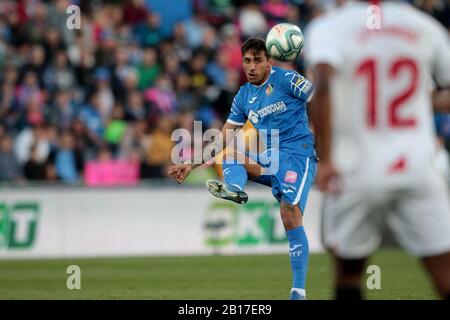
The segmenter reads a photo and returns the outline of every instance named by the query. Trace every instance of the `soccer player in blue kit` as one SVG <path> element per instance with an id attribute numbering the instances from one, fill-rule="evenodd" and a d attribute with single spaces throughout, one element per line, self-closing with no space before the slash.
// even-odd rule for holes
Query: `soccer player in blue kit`
<path id="1" fill-rule="evenodd" d="M 314 91 L 312 83 L 296 72 L 273 66 L 263 39 L 251 38 L 242 45 L 242 64 L 248 82 L 241 87 L 234 99 L 228 119 L 222 130 L 223 140 L 221 150 L 229 144 L 230 140 L 227 130 L 239 130 L 248 119 L 263 137 L 266 149 L 262 154 L 241 153 L 237 150 L 226 154 L 223 165 L 224 181 L 208 180 L 205 185 L 214 196 L 243 204 L 247 202 L 248 197 L 244 190 L 248 179 L 271 187 L 273 196 L 279 201 L 281 217 L 287 235 L 293 280 L 290 296 L 290 300 L 306 300 L 305 283 L 308 265 L 309 245 L 302 218 L 304 212 L 308 194 L 316 173 L 316 154 L 314 148 L 314 137 L 309 127 L 307 111 L 307 104 L 310 100 Z M 201 164 L 186 164 L 177 164 L 170 168 L 168 174 L 181 184 L 190 172 Z M 203 163 L 209 160 L 203 158 Z"/>

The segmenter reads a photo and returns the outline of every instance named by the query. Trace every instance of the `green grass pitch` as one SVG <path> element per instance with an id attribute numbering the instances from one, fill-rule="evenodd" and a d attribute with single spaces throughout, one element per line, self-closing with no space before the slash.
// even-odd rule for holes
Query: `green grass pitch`
<path id="1" fill-rule="evenodd" d="M 0 261 L 0 299 L 190 299 L 206 300 L 213 299 L 245 299 L 256 300 L 287 299 L 289 293 L 291 276 L 288 255 L 226 256 L 119 258 Z M 438 299 L 423 270 L 420 262 L 400 251 L 391 249 L 384 249 L 376 254 L 369 263 L 378 265 L 381 269 L 381 289 L 365 290 L 368 299 Z M 332 279 L 331 258 L 326 254 L 313 254 L 310 259 L 307 289 L 309 299 L 332 299 Z M 68 266 L 75 264 L 81 268 L 81 290 L 68 290 L 66 286 L 67 277 L 66 270 Z"/>

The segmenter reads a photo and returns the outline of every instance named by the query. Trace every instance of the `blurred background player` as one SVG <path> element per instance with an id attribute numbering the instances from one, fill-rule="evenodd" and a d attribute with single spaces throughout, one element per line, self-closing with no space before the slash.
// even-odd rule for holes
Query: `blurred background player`
<path id="1" fill-rule="evenodd" d="M 253 161 L 246 157 L 236 149 L 227 153 L 224 158 L 223 169 L 224 182 L 217 180 L 208 180 L 206 184 L 208 189 L 214 196 L 241 204 L 247 202 L 248 197 L 244 190 L 248 178 L 272 188 L 273 195 L 280 203 L 280 213 L 288 238 L 293 281 L 290 300 L 306 300 L 305 285 L 309 251 L 307 236 L 304 229 L 302 219 L 309 190 L 315 177 L 316 163 L 313 135 L 309 128 L 306 106 L 313 94 L 313 86 L 309 81 L 296 72 L 272 66 L 272 61 L 267 52 L 264 40 L 251 38 L 242 45 L 242 64 L 248 83 L 242 86 L 234 98 L 228 119 L 222 130 L 223 140 L 219 152 L 231 142 L 227 130 L 237 130 L 243 127 L 248 118 L 256 129 L 264 131 L 265 153 L 256 156 L 246 153 Z M 181 184 L 192 169 L 200 165 L 182 164 L 170 168 L 169 174 Z M 206 162 L 210 159 L 202 159 Z"/>
<path id="2" fill-rule="evenodd" d="M 433 78 L 438 87 L 450 87 L 450 47 L 446 30 L 431 17 L 404 3 L 384 2 L 372 8 L 372 17 L 368 15 L 368 2 L 358 2 L 345 5 L 337 10 L 316 20 L 310 25 L 306 39 L 306 56 L 313 73 L 317 93 L 311 104 L 311 118 L 315 126 L 319 161 L 317 179 L 318 188 L 326 192 L 323 208 L 323 234 L 324 244 L 335 258 L 336 274 L 336 295 L 338 299 L 361 298 L 361 278 L 366 260 L 380 245 L 384 225 L 389 226 L 401 246 L 411 254 L 421 258 L 441 297 L 450 299 L 450 212 L 447 186 L 442 173 L 436 166 L 437 146 L 433 120 L 432 98 Z"/>

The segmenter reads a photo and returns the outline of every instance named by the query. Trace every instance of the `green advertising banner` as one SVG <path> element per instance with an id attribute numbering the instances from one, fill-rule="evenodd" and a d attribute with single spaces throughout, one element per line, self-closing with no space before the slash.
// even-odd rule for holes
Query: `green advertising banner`
<path id="1" fill-rule="evenodd" d="M 13 204 L 2 202 L 0 202 L 0 248 L 4 248 L 12 250 L 15 249 L 26 249 L 31 248 L 34 244 L 36 236 L 39 212 L 39 204 L 32 202 L 20 202 Z"/>

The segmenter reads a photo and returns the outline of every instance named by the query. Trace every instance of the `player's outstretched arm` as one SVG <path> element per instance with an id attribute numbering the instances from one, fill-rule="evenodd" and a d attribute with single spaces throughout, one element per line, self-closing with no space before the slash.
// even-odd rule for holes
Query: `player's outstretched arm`
<path id="1" fill-rule="evenodd" d="M 173 178 L 179 183 L 183 183 L 192 170 L 211 160 L 215 156 L 221 152 L 233 139 L 237 129 L 240 129 L 242 126 L 237 125 L 226 122 L 223 127 L 221 132 L 221 136 L 208 144 L 208 145 L 204 147 L 215 151 L 214 155 L 210 155 L 209 158 L 202 158 L 201 163 L 192 164 L 190 163 L 179 164 L 171 166 L 168 171 L 168 175 Z M 234 134 L 230 134 L 231 131 Z"/>
<path id="2" fill-rule="evenodd" d="M 191 164 L 178 164 L 170 167 L 168 171 L 168 175 L 173 178 L 180 184 L 184 181 L 192 170 L 193 169 Z"/>

